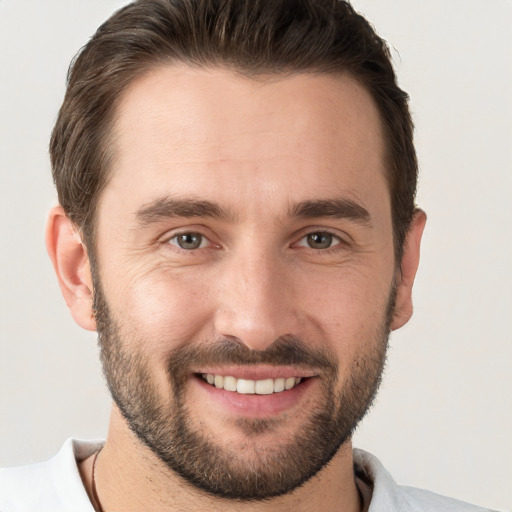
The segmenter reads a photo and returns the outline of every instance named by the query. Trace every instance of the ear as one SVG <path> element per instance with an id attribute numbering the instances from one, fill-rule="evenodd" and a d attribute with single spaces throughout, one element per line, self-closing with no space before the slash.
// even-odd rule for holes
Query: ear
<path id="1" fill-rule="evenodd" d="M 76 323 L 86 330 L 96 331 L 96 324 L 93 312 L 93 288 L 89 260 L 86 248 L 77 230 L 65 213 L 61 206 L 56 206 L 49 212 L 46 231 L 46 246 L 58 279 L 61 290 L 67 305 Z"/>
<path id="2" fill-rule="evenodd" d="M 404 243 L 403 254 L 400 269 L 397 273 L 396 286 L 397 284 L 395 306 L 393 318 L 391 322 L 391 329 L 395 330 L 406 324 L 412 315 L 413 310 L 412 297 L 412 289 L 420 257 L 420 246 L 422 235 L 426 221 L 426 214 L 418 208 L 415 213 Z"/>

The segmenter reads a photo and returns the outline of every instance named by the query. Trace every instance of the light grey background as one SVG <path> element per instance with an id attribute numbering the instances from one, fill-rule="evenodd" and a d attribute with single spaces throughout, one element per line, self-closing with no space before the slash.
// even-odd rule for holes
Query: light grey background
<path id="1" fill-rule="evenodd" d="M 368 16 L 394 49 L 393 56 L 402 86 L 411 93 L 421 174 L 418 202 L 429 214 L 415 296 L 416 313 L 409 325 L 393 335 L 387 374 L 376 405 L 355 436 L 355 444 L 377 454 L 398 481 L 506 511 L 512 510 L 512 413 L 511 408 L 512 223 L 512 0 L 354 0 L 353 5 Z M 104 437 L 110 405 L 97 360 L 95 336 L 76 327 L 66 309 L 44 249 L 43 236 L 46 212 L 55 201 L 47 154 L 48 138 L 63 95 L 67 67 L 72 57 L 102 21 L 125 1 L 115 0 L 0 0 L 0 232 L 2 237 L 0 331 L 0 465 L 22 464 L 54 455 L 66 437 Z"/>

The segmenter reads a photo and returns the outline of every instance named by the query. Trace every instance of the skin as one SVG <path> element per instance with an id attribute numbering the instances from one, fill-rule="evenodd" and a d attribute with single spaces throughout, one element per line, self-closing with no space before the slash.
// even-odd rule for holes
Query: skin
<path id="1" fill-rule="evenodd" d="M 97 257 L 102 287 L 113 317 L 123 329 L 126 350 L 141 353 L 150 365 L 152 381 L 165 401 L 169 398 L 165 366 L 170 350 L 186 343 L 204 343 L 221 337 L 238 340 L 252 350 L 265 350 L 280 336 L 293 335 L 333 354 L 338 365 L 338 390 L 344 386 L 358 355 L 375 349 L 375 335 L 384 321 L 391 288 L 396 285 L 396 303 L 390 328 L 395 329 L 407 322 L 412 312 L 411 291 L 419 260 L 419 247 L 426 216 L 418 210 L 408 234 L 402 262 L 394 262 L 390 196 L 385 179 L 383 138 L 377 109 L 367 92 L 350 76 L 307 74 L 249 79 L 224 69 L 194 69 L 183 65 L 156 68 L 131 85 L 122 99 L 115 126 L 115 160 L 112 176 L 99 201 L 97 215 Z M 351 442 L 344 443 L 329 465 L 296 491 L 266 502 L 234 502 L 212 497 L 188 485 L 166 467 L 134 436 L 114 404 L 107 442 L 97 461 L 97 487 L 104 510 L 326 510 L 360 510 L 360 504 L 353 476 Z M 321 400 L 321 376 L 314 377 L 306 391 L 280 412 L 233 411 L 211 397 L 191 374 L 184 387 L 192 423 L 206 430 L 234 454 L 250 445 L 246 456 L 255 460 L 259 449 L 278 446 L 281 439 L 299 432 L 313 404 Z M 50 214 L 46 242 L 66 301 L 77 323 L 90 331 L 96 328 L 92 307 L 92 283 L 87 252 L 79 234 L 58 206 Z M 212 201 L 227 214 L 222 217 L 161 215 L 142 222 L 140 212 L 159 199 Z M 301 201 L 347 200 L 362 207 L 369 215 L 365 220 L 342 216 L 335 218 L 318 213 L 311 217 L 297 216 L 293 209 Z M 279 419 L 278 432 L 250 436 L 235 420 L 252 416 Z M 201 248 L 184 251 L 177 244 L 176 234 L 193 232 L 204 236 Z M 331 248 L 309 247 L 307 234 L 320 232 L 332 235 Z M 90 491 L 90 459 L 81 465 L 86 487 Z M 142 347 L 135 344 L 136 339 L 148 340 Z M 262 376 L 269 368 L 258 368 Z"/>

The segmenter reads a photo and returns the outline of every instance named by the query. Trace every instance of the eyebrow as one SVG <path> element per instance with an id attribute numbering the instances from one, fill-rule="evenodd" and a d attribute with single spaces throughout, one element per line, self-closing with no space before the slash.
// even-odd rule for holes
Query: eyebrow
<path id="1" fill-rule="evenodd" d="M 290 216 L 295 217 L 299 217 L 308 219 L 319 218 L 348 219 L 369 227 L 371 226 L 371 217 L 368 211 L 360 204 L 352 200 L 344 198 L 335 198 L 337 199 L 317 200 L 308 200 L 300 202 L 293 206 L 290 212 Z"/>
<path id="2" fill-rule="evenodd" d="M 232 221 L 237 217 L 234 213 L 222 208 L 218 204 L 205 200 L 198 200 L 191 198 L 183 198 L 163 197 L 155 200 L 141 207 L 136 213 L 136 217 L 140 224 L 147 225 L 161 221 L 170 218 L 180 218 L 203 217 L 215 218 L 221 220 L 227 220 Z"/>
<path id="3" fill-rule="evenodd" d="M 148 225 L 172 218 L 190 218 L 194 217 L 211 218 L 232 222 L 236 222 L 237 216 L 235 212 L 223 208 L 216 203 L 206 200 L 200 200 L 193 198 L 176 198 L 162 197 L 142 206 L 135 214 L 140 224 Z M 292 205 L 288 212 L 288 216 L 308 219 L 321 218 L 348 219 L 367 226 L 371 226 L 371 217 L 368 211 L 360 204 L 350 199 L 343 198 L 320 200 L 306 200 Z"/>

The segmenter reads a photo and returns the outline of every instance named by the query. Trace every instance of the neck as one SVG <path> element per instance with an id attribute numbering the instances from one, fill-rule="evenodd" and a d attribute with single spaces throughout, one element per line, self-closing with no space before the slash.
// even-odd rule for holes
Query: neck
<path id="1" fill-rule="evenodd" d="M 362 510 L 354 478 L 351 443 L 347 443 L 341 448 L 329 464 L 304 485 L 290 493 L 276 498 L 258 502 L 245 502 L 225 499 L 209 495 L 189 484 L 167 467 L 146 447 L 142 444 L 127 427 L 119 413 L 114 407 L 107 441 L 96 461 L 95 480 L 97 495 L 100 505 L 94 505 L 105 512 L 120 510 L 127 512 L 142 510 L 150 510 L 170 512 L 181 510 L 198 511 L 203 510 L 229 512 L 239 511 L 250 512 L 303 512 L 312 510 L 356 512 Z M 81 470 L 85 476 L 84 483 L 93 502 L 92 477 L 92 458 L 85 461 Z"/>

